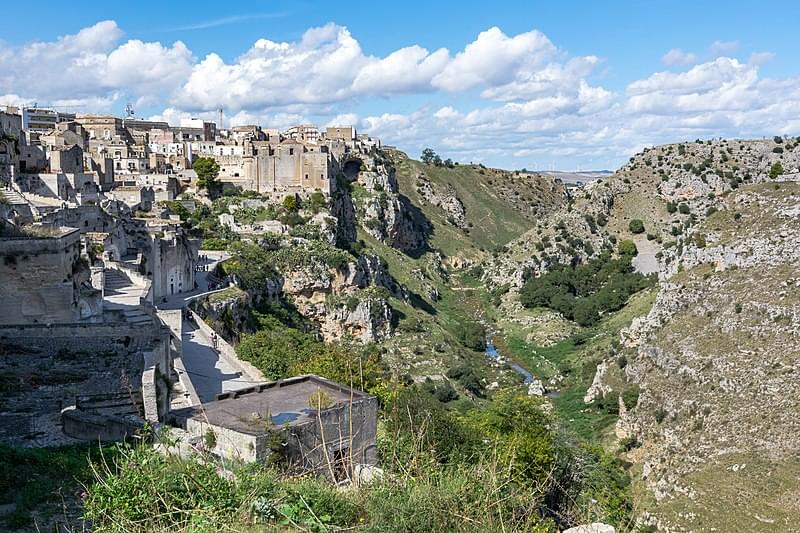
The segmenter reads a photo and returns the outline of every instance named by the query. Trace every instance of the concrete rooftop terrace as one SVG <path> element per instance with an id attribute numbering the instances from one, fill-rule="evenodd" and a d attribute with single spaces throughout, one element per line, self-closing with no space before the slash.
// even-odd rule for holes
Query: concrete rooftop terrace
<path id="1" fill-rule="evenodd" d="M 275 427 L 300 425 L 316 419 L 316 413 L 309 405 L 309 397 L 318 390 L 322 391 L 333 401 L 328 407 L 346 405 L 351 399 L 355 402 L 369 398 L 368 394 L 314 375 L 304 375 L 261 384 L 251 387 L 217 395 L 217 399 L 200 405 L 181 409 L 172 412 L 172 417 L 186 419 L 191 418 L 224 428 L 251 435 L 263 435 Z"/>

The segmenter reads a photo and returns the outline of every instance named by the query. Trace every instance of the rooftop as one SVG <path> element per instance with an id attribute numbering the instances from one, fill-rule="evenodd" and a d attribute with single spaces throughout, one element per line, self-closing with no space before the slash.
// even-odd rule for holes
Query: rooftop
<path id="1" fill-rule="evenodd" d="M 352 398 L 356 402 L 370 397 L 365 393 L 314 375 L 305 375 L 266 383 L 248 388 L 217 395 L 217 400 L 200 405 L 174 411 L 173 415 L 179 418 L 193 418 L 217 426 L 252 435 L 266 434 L 272 427 L 288 425 L 300 425 L 315 418 L 315 412 L 309 405 L 309 398 L 318 391 L 322 391 L 332 401 L 328 407 L 346 404 Z"/>
<path id="2" fill-rule="evenodd" d="M 53 227 L 38 225 L 26 225 L 16 226 L 9 224 L 4 224 L 0 226 L 0 239 L 56 239 L 64 236 L 70 233 L 79 231 L 78 229 L 66 227 Z"/>

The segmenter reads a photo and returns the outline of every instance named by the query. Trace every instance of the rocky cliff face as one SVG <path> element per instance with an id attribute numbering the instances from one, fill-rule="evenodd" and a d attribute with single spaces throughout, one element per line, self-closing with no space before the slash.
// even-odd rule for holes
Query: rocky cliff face
<path id="1" fill-rule="evenodd" d="M 567 205 L 541 218 L 536 227 L 507 245 L 505 252 L 487 263 L 486 277 L 492 284 L 519 287 L 527 277 L 543 274 L 554 263 L 589 258 L 612 243 L 610 239 L 632 239 L 648 257 L 652 272 L 658 269 L 657 260 L 689 233 L 691 226 L 704 219 L 720 206 L 723 195 L 744 185 L 777 181 L 791 181 L 797 179 L 800 171 L 800 148 L 795 140 L 731 141 L 722 140 L 672 144 L 647 149 L 634 157 L 613 176 L 572 192 Z M 632 235 L 628 225 L 634 218 L 645 222 L 645 233 Z"/>
<path id="2" fill-rule="evenodd" d="M 390 336 L 393 331 L 393 310 L 386 299 L 391 295 L 402 297 L 403 291 L 390 275 L 379 258 L 372 256 L 362 256 L 356 261 L 351 262 L 341 269 L 322 265 L 311 265 L 283 273 L 282 293 L 291 300 L 300 314 L 318 325 L 321 333 L 326 341 L 338 340 L 348 336 L 367 342 L 374 342 Z"/>
<path id="3" fill-rule="evenodd" d="M 356 221 L 368 233 L 378 240 L 402 251 L 410 253 L 422 250 L 427 246 L 426 239 L 427 228 L 424 218 L 416 214 L 414 206 L 403 196 L 399 193 L 393 163 L 379 153 L 373 157 L 364 157 L 356 180 L 352 185 L 352 200 L 355 207 Z"/>
<path id="4" fill-rule="evenodd" d="M 465 208 L 462 202 L 457 196 L 455 191 L 450 187 L 444 190 L 432 183 L 422 174 L 417 176 L 417 192 L 424 205 L 429 204 L 439 208 L 444 212 L 446 220 L 451 224 L 459 228 L 464 229 L 468 229 Z"/>
<path id="5" fill-rule="evenodd" d="M 648 489 L 642 499 L 640 520 L 664 530 L 768 530 L 791 528 L 800 486 L 796 478 L 798 447 L 795 437 L 800 427 L 794 414 L 800 407 L 800 389 L 795 378 L 800 369 L 798 297 L 800 284 L 797 267 L 800 262 L 800 185 L 796 182 L 799 152 L 793 142 L 721 142 L 660 147 L 641 154 L 617 173 L 632 182 L 631 194 L 655 207 L 674 201 L 675 208 L 655 209 L 650 217 L 639 215 L 647 228 L 660 236 L 660 291 L 651 312 L 621 332 L 621 351 L 599 367 L 587 403 L 610 391 L 617 382 L 638 386 L 641 392 L 636 407 L 622 410 L 616 433 L 637 445 L 627 454 L 635 463 L 639 482 Z M 648 197 L 633 183 L 639 173 L 659 179 Z M 630 200 L 625 193 L 614 197 L 615 207 Z M 623 229 L 625 218 L 609 223 Z M 622 370 L 617 363 L 621 354 L 627 363 Z M 623 214 L 611 208 L 612 219 Z M 749 489 L 728 491 L 727 487 L 745 487 Z M 774 171 L 777 162 L 784 174 Z"/>

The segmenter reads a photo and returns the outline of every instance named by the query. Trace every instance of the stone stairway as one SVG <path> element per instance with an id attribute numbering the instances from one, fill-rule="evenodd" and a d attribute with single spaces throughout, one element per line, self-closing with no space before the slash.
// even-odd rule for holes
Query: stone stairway
<path id="1" fill-rule="evenodd" d="M 129 277 L 117 270 L 111 269 L 107 269 L 105 272 L 105 290 L 106 294 L 121 294 L 126 292 L 129 288 L 133 287 L 133 284 Z"/>
<path id="2" fill-rule="evenodd" d="M 114 269 L 107 269 L 105 272 L 105 307 L 109 309 L 114 309 L 121 310 L 127 322 L 133 325 L 140 325 L 152 323 L 152 317 L 142 310 L 139 304 L 139 299 L 142 291 L 141 287 L 134 284 L 129 277 L 122 272 Z"/>
<path id="3" fill-rule="evenodd" d="M 27 205 L 28 201 L 14 189 L 2 188 L 0 192 L 7 201 L 7 203 L 14 205 Z"/>

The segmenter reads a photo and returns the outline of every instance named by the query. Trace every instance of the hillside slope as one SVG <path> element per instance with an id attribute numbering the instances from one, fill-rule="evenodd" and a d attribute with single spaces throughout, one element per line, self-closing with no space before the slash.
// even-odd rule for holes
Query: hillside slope
<path id="1" fill-rule="evenodd" d="M 800 317 L 797 312 L 800 304 L 800 250 L 800 183 L 748 185 L 726 195 L 718 211 L 695 228 L 695 234 L 704 234 L 704 248 L 691 243 L 676 259 L 674 273 L 663 283 L 656 304 L 647 317 L 637 321 L 622 336 L 628 360 L 624 373 L 628 381 L 640 385 L 639 404 L 625 415 L 618 426 L 621 434 L 635 437 L 642 447 L 629 454 L 640 466 L 643 485 L 650 489 L 642 495 L 654 523 L 664 527 L 758 531 L 785 530 L 796 525 L 800 510 L 800 483 L 797 479 L 800 423 L 795 415 L 800 409 L 800 387 L 796 378 L 800 368 Z"/>
<path id="2" fill-rule="evenodd" d="M 431 245 L 446 254 L 473 253 L 469 248 L 476 248 L 491 252 L 526 232 L 537 219 L 565 205 L 567 200 L 566 189 L 562 184 L 548 177 L 517 173 L 474 165 L 457 165 L 451 168 L 429 165 L 410 159 L 400 152 L 392 151 L 391 155 L 396 167 L 399 186 L 405 195 L 418 206 L 435 227 Z"/>
<path id="3" fill-rule="evenodd" d="M 620 420 L 615 427 L 636 481 L 636 508 L 640 524 L 667 530 L 759 531 L 792 529 L 800 516 L 796 435 L 799 392 L 795 375 L 800 368 L 797 267 L 800 263 L 800 139 L 775 139 L 754 141 L 699 141 L 654 147 L 636 155 L 613 175 L 579 190 L 564 208 L 552 212 L 529 231 L 507 245 L 507 252 L 487 261 L 485 279 L 495 288 L 509 287 L 497 314 L 499 322 L 516 340 L 518 350 L 573 359 L 572 370 L 584 364 L 598 367 L 585 401 L 591 406 L 619 402 Z M 576 326 L 551 311 L 522 309 L 518 291 L 530 277 L 541 275 L 557 263 L 580 262 L 625 239 L 632 240 L 640 252 L 633 265 L 644 272 L 657 272 L 660 280 L 654 304 L 648 315 L 635 319 L 598 360 L 574 350 Z"/>

